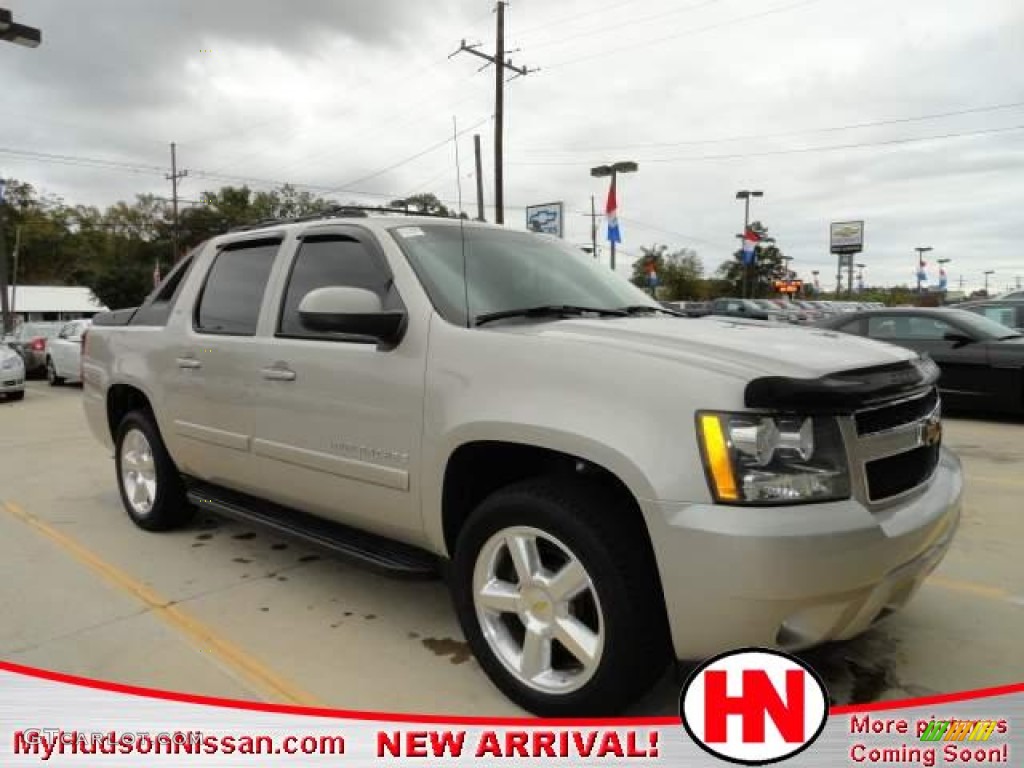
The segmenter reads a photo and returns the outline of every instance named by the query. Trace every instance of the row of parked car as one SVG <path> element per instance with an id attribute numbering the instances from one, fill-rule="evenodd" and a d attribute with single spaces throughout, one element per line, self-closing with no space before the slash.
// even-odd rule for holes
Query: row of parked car
<path id="1" fill-rule="evenodd" d="M 24 383 L 26 378 L 45 374 L 51 386 L 81 381 L 81 353 L 84 336 L 91 324 L 91 320 L 80 319 L 62 323 L 42 322 L 30 322 L 21 324 L 13 333 L 3 337 L 0 347 L 0 397 L 17 400 L 24 398 Z"/>
<path id="2" fill-rule="evenodd" d="M 799 324 L 812 324 L 851 312 L 884 307 L 881 302 L 852 302 L 808 300 L 719 298 L 709 302 L 684 301 L 661 302 L 666 307 L 683 313 L 691 317 L 701 317 L 711 315 L 735 317 Z"/>

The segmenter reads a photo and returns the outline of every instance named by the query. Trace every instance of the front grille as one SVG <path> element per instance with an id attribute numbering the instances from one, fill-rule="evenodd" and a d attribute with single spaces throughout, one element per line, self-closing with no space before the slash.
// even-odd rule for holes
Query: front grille
<path id="1" fill-rule="evenodd" d="M 858 412 L 855 417 L 858 436 L 874 434 L 909 424 L 927 418 L 934 410 L 938 404 L 939 398 L 937 390 L 933 388 L 925 393 L 911 399 L 906 399 L 891 405 L 882 406 L 874 409 Z"/>
<path id="2" fill-rule="evenodd" d="M 871 501 L 879 501 L 908 491 L 920 485 L 929 479 L 938 465 L 940 453 L 939 444 L 923 446 L 901 454 L 868 462 L 865 468 L 868 494 Z"/>

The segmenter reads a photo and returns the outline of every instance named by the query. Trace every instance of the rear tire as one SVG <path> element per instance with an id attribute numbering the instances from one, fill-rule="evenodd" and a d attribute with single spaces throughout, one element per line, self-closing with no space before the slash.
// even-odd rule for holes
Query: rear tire
<path id="1" fill-rule="evenodd" d="M 49 385 L 56 387 L 64 384 L 65 380 L 63 377 L 58 376 L 56 368 L 52 358 L 47 357 L 46 364 L 46 375 Z"/>
<path id="2" fill-rule="evenodd" d="M 118 428 L 115 443 L 115 464 L 119 491 L 126 511 L 136 526 L 148 531 L 164 531 L 180 527 L 188 523 L 194 515 L 196 509 L 188 502 L 183 481 L 168 453 L 150 412 L 138 410 L 129 413 L 123 418 Z"/>
<path id="3" fill-rule="evenodd" d="M 509 699 L 536 715 L 554 717 L 615 716 L 647 692 L 664 672 L 671 657 L 665 609 L 655 564 L 644 531 L 608 490 L 586 484 L 573 477 L 549 477 L 526 481 L 495 492 L 473 512 L 458 537 L 451 575 L 452 596 L 465 635 L 482 668 Z"/>

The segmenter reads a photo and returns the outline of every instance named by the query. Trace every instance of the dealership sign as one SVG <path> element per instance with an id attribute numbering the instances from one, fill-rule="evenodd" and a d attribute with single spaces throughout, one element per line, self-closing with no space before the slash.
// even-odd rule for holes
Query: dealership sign
<path id="1" fill-rule="evenodd" d="M 848 254 L 859 253 L 863 250 L 864 226 L 864 221 L 850 221 L 846 222 L 832 222 L 830 231 L 831 254 Z"/>
<path id="2" fill-rule="evenodd" d="M 530 206 L 526 208 L 526 227 L 531 231 L 554 235 L 558 237 L 564 237 L 563 226 L 563 206 L 561 202 L 552 203 Z"/>

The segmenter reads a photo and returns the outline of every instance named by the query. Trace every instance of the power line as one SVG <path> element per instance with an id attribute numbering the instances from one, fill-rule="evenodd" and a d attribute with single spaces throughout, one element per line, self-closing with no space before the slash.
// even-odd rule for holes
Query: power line
<path id="1" fill-rule="evenodd" d="M 460 136 L 488 122 L 491 118 L 487 117 L 445 139 L 422 150 L 400 161 L 380 170 L 338 187 L 329 189 L 325 194 L 341 191 L 349 191 L 349 187 L 353 186 L 377 177 L 409 163 L 454 141 Z"/>
<path id="2" fill-rule="evenodd" d="M 1006 127 L 917 137 L 823 146 L 775 150 L 759 152 L 707 155 L 697 155 L 662 158 L 647 158 L 642 162 L 651 163 L 666 163 L 741 159 L 855 149 L 873 147 L 902 145 L 930 141 L 944 140 L 1010 132 L 1024 129 L 1024 124 Z M 527 166 L 585 166 L 590 164 L 582 161 L 561 161 L 557 162 L 529 162 L 511 163 L 512 165 Z"/>
<path id="3" fill-rule="evenodd" d="M 566 21 L 576 20 L 617 8 L 636 4 L 642 0 L 625 0 L 625 2 L 618 2 L 606 5 L 579 13 L 572 14 L 546 21 L 544 24 L 536 25 L 521 31 L 519 35 L 527 35 L 531 32 L 543 29 L 550 29 L 559 25 Z"/>
<path id="4" fill-rule="evenodd" d="M 708 6 L 718 4 L 726 0 L 701 0 L 703 1 L 681 8 L 677 8 L 659 13 L 610 25 L 606 24 L 599 28 L 583 31 L 553 40 L 527 45 L 528 49 L 532 52 L 538 49 L 559 46 L 577 39 L 605 34 L 617 35 L 622 28 L 642 24 L 668 16 L 696 11 Z"/>
<path id="5" fill-rule="evenodd" d="M 569 154 L 627 150 L 634 149 L 708 145 L 738 141 L 782 138 L 819 133 L 827 133 L 918 122 L 1024 107 L 1024 102 L 1011 103 L 978 107 L 924 115 L 850 124 L 763 134 L 748 134 L 716 139 L 701 139 L 672 142 L 655 142 L 610 146 L 567 149 L 558 149 L 530 148 L 521 150 L 533 153 L 554 152 Z"/>
<path id="6" fill-rule="evenodd" d="M 727 21 L 664 36 L 640 41 L 613 48 L 609 48 L 597 53 L 544 66 L 546 70 L 557 69 L 600 58 L 612 61 L 611 54 L 642 46 L 649 46 L 664 42 L 723 28 L 785 12 L 820 2 L 823 0 L 802 0 L 798 2 L 735 18 Z"/>

